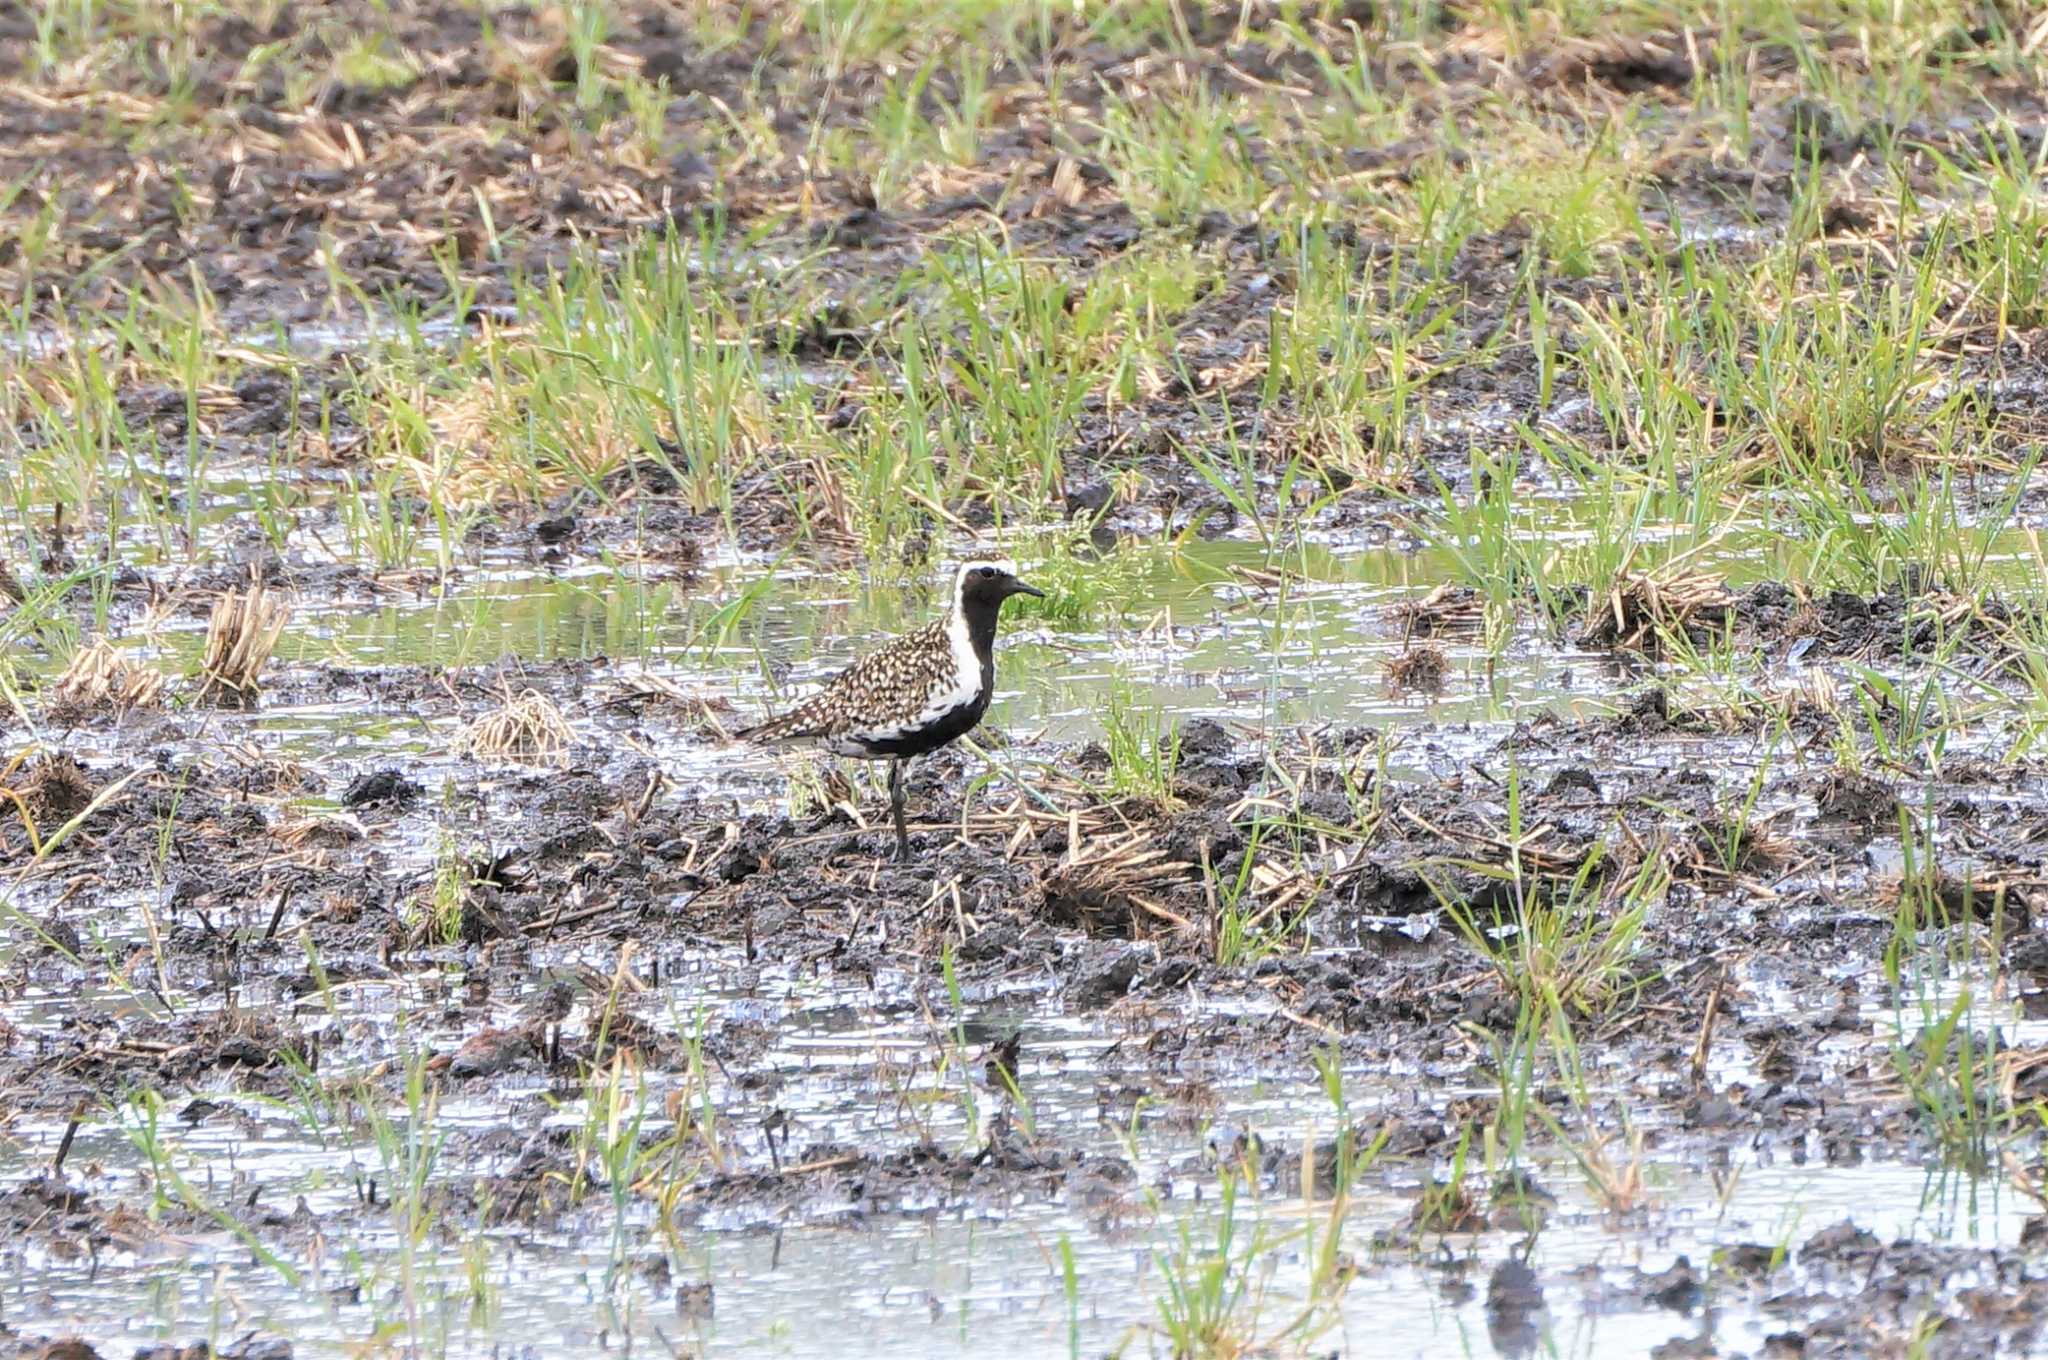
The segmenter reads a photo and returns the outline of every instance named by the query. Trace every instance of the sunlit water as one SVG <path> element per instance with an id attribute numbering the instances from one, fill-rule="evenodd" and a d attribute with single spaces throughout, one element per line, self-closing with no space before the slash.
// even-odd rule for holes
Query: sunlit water
<path id="1" fill-rule="evenodd" d="M 292 1105 L 210 1093 L 229 1108 L 189 1127 L 165 1113 L 161 1152 L 205 1204 L 226 1205 L 260 1185 L 264 1203 L 308 1215 L 262 1262 L 226 1229 L 132 1227 L 132 1237 L 93 1249 L 62 1232 L 0 1247 L 14 1280 L 6 1306 L 16 1327 L 76 1331 L 104 1345 L 265 1331 L 294 1337 L 301 1355 L 350 1355 L 362 1344 L 447 1356 L 576 1354 L 627 1342 L 704 1345 L 710 1354 L 840 1355 L 857 1327 L 859 1355 L 1166 1354 L 1157 1304 L 1217 1251 L 1222 1214 L 1211 1148 L 1219 1124 L 1277 1143 L 1332 1134 L 1338 1122 L 1325 1093 L 1301 1077 L 1262 1072 L 1216 1083 L 1214 1119 L 1141 1106 L 1136 1117 L 1104 1117 L 1097 1086 L 1116 1075 L 1111 1035 L 1024 987 L 969 999 L 965 1024 L 974 1034 L 1025 1033 L 1018 1074 L 1032 1125 L 1049 1143 L 1131 1158 L 1137 1175 L 1111 1203 L 1080 1204 L 1057 1180 L 970 1200 L 806 1199 L 794 1210 L 740 1207 L 664 1235 L 645 1197 L 629 1197 L 620 1219 L 602 1190 L 561 1229 L 427 1230 L 407 1249 L 399 1212 L 362 1209 L 364 1179 L 391 1186 L 391 1166 L 369 1136 L 302 1120 Z M 1538 1235 L 1500 1229 L 1412 1241 L 1399 1234 L 1423 1177 L 1447 1174 L 1447 1162 L 1386 1161 L 1364 1172 L 1338 1233 L 1358 1274 L 1337 1305 L 1319 1318 L 1319 1351 L 1359 1356 L 1634 1355 L 1678 1335 L 1749 1349 L 1806 1314 L 1757 1313 L 1758 1289 L 1735 1274 L 1710 1281 L 1713 1307 L 1678 1312 L 1646 1302 L 1638 1272 L 1662 1272 L 1682 1255 L 1703 1272 L 1721 1247 L 1794 1248 L 1815 1230 L 1849 1219 L 1889 1241 L 1899 1238 L 2013 1245 L 2027 1214 L 2011 1193 L 1890 1161 L 1831 1168 L 1799 1147 L 1725 1146 L 1725 1155 L 1682 1140 L 1648 1162 L 1645 1206 L 1618 1217 L 1603 1207 L 1568 1160 L 1537 1158 L 1530 1170 L 1559 1201 Z M 752 1098 L 713 1078 L 734 1162 L 765 1166 L 757 1116 L 774 1107 L 792 1121 L 786 1157 L 826 1140 L 884 1153 L 925 1140 L 964 1151 L 1003 1099 L 940 1062 L 957 1051 L 912 1002 L 912 978 L 843 985 L 771 970 L 737 989 L 738 960 L 712 955 L 675 959 L 651 1019 L 677 1037 L 730 1017 L 770 1023 L 778 1037 L 750 1071 L 778 1079 L 770 1095 Z M 1312 1269 L 1307 1231 L 1327 1232 L 1329 1203 L 1244 1192 L 1229 1249 L 1249 1263 L 1250 1294 L 1230 1314 L 1246 1337 L 1278 1338 L 1302 1313 Z M 348 986 L 297 1007 L 307 1029 L 342 1036 L 375 1019 L 385 1039 L 350 1051 L 354 1067 L 461 1039 L 434 1004 L 461 984 L 444 972 Z M 138 1108 L 94 1113 L 70 1151 L 67 1180 L 101 1199 L 144 1203 Z M 499 1125 L 507 1098 L 533 1109 L 540 1086 L 453 1085 L 419 1132 L 448 1139 L 425 1200 L 506 1165 L 464 1161 L 461 1136 Z M 1344 1073 L 1349 1115 L 1367 1126 L 1420 1113 L 1393 1074 L 1355 1068 Z M 1508 1258 L 1527 1259 L 1544 1283 L 1541 1310 L 1489 1310 L 1487 1280 Z M 61 1127 L 28 1121 L 15 1127 L 0 1177 L 14 1184 L 40 1174 Z M 649 1112 L 647 1134 L 667 1132 L 661 1100 L 682 1078 L 652 1073 L 627 1112 Z M 29 1030 L 65 1024 L 66 999 L 45 996 L 8 1009 Z M 587 1112 L 572 1095 L 542 1122 L 576 1128 Z M 1721 1045 L 1718 1076 L 1740 1075 L 1740 1045 Z M 901 1075 L 898 1088 L 874 1075 L 884 1052 Z M 1803 1278 L 1795 1261 L 1770 1287 Z M 189 1093 L 165 1092 L 173 1112 Z"/>

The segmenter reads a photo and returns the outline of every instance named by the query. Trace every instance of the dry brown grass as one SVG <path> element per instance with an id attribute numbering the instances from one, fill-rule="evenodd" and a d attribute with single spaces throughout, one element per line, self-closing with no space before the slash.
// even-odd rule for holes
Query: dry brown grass
<path id="1" fill-rule="evenodd" d="M 564 764 L 574 733 L 558 707 L 544 695 L 529 689 L 515 697 L 509 696 L 501 707 L 473 721 L 460 732 L 453 745 L 456 754 L 481 759 L 508 759 L 547 764 Z"/>
<path id="2" fill-rule="evenodd" d="M 289 603 L 274 598 L 259 580 L 246 591 L 228 591 L 216 602 L 210 619 L 198 697 L 201 702 L 244 706 L 254 701 L 259 679 L 291 614 Z"/>
<path id="3" fill-rule="evenodd" d="M 399 432 L 393 430 L 374 456 L 404 472 L 421 494 L 455 510 L 471 510 L 520 501 L 540 502 L 574 485 L 597 482 L 628 466 L 640 452 L 640 442 L 621 424 L 613 407 L 599 400 L 564 408 L 558 448 L 548 457 L 536 460 L 524 449 L 525 427 L 531 416 L 531 394 L 524 383 L 486 379 L 473 382 L 454 392 L 433 392 L 421 387 L 406 395 L 410 403 L 425 413 L 433 437 L 429 454 L 413 449 Z"/>
<path id="4" fill-rule="evenodd" d="M 1479 591 L 1471 587 L 1445 582 L 1423 597 L 1393 606 L 1389 615 L 1412 637 L 1432 637 L 1450 633 L 1479 631 L 1485 623 L 1485 598 Z"/>
<path id="5" fill-rule="evenodd" d="M 50 691 L 49 707 L 57 715 L 80 715 L 101 711 L 121 713 L 160 705 L 167 679 L 158 669 L 132 660 L 102 637 L 77 651 Z"/>
<path id="6" fill-rule="evenodd" d="M 1654 642 L 1660 633 L 1682 629 L 1689 623 L 1723 615 L 1734 602 L 1720 575 L 1668 569 L 1648 572 L 1630 572 L 1619 575 L 1605 590 L 1596 594 L 1577 640 L 1580 645 L 1638 649 Z"/>

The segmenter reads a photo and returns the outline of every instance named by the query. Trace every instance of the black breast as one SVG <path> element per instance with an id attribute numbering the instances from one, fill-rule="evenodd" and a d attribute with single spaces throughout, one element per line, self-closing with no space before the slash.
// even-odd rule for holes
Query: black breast
<path id="1" fill-rule="evenodd" d="M 990 698 L 990 688 L 985 686 L 973 700 L 945 712 L 924 727 L 907 730 L 899 736 L 880 740 L 870 739 L 861 743 L 874 755 L 880 757 L 914 757 L 942 748 L 974 728 L 985 714 Z"/>
<path id="2" fill-rule="evenodd" d="M 993 657 L 983 656 L 981 664 L 980 686 L 974 697 L 965 703 L 943 712 L 931 722 L 921 727 L 908 729 L 896 737 L 864 740 L 862 746 L 875 757 L 916 757 L 944 747 L 975 727 L 985 714 L 991 700 L 993 685 Z"/>

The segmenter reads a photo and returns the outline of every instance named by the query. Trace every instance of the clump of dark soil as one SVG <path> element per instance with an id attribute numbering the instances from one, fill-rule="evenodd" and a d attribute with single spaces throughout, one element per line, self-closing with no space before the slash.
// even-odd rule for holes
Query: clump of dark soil
<path id="1" fill-rule="evenodd" d="M 89 808 L 98 786 L 75 758 L 65 753 L 54 753 L 30 760 L 14 777 L 10 787 L 18 806 L 45 833 Z"/>
<path id="2" fill-rule="evenodd" d="M 1449 658 L 1442 648 L 1427 643 L 1411 646 L 1387 664 L 1388 679 L 1397 689 L 1435 691 L 1442 688 L 1449 669 Z"/>
<path id="3" fill-rule="evenodd" d="M 383 804 L 405 806 L 419 798 L 425 790 L 395 768 L 385 768 L 354 777 L 341 795 L 342 806 L 353 808 Z"/>

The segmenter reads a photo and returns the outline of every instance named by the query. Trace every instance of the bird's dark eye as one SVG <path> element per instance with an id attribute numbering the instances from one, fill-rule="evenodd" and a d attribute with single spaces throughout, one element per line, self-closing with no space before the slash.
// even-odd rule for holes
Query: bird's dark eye
<path id="1" fill-rule="evenodd" d="M 982 566 L 978 572 L 979 576 L 985 579 L 993 579 L 997 574 L 996 568 L 989 566 Z"/>

